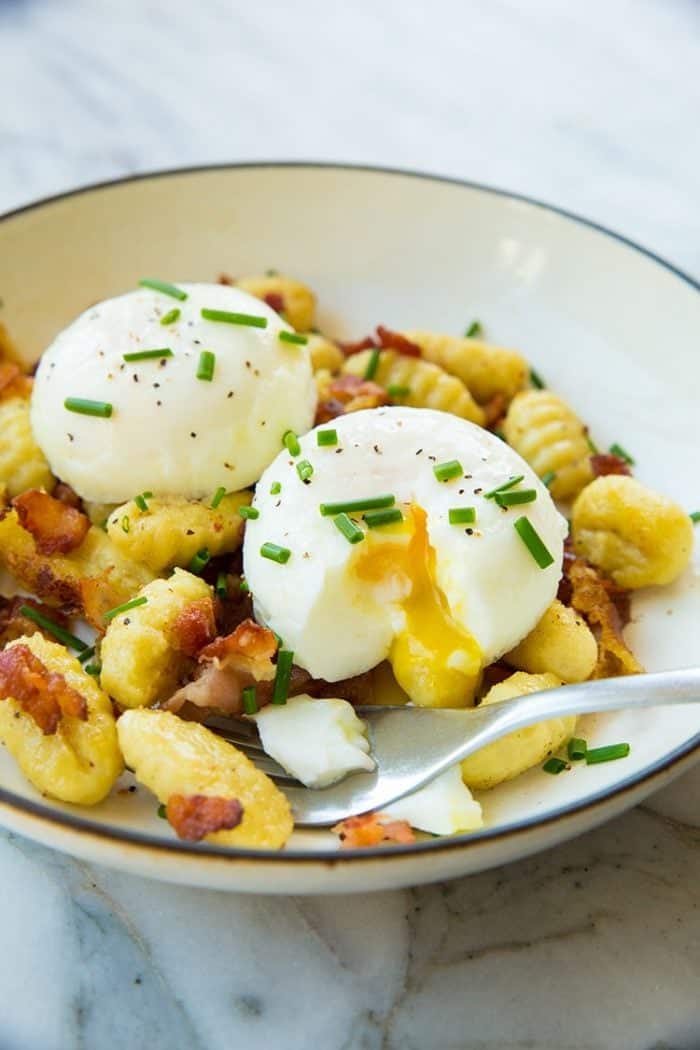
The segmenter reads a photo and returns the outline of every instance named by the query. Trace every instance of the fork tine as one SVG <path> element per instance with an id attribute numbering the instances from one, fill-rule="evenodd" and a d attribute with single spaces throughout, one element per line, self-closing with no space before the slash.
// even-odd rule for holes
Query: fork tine
<path id="1" fill-rule="evenodd" d="M 285 769 L 266 754 L 260 745 L 239 738 L 235 731 L 220 728 L 207 722 L 206 726 L 223 739 L 230 743 L 244 754 L 263 772 L 274 779 L 294 784 L 300 783 L 293 777 L 289 775 Z"/>

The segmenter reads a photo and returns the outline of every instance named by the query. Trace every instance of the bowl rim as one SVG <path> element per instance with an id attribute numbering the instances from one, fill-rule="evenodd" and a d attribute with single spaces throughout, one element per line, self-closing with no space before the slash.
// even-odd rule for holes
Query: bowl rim
<path id="1" fill-rule="evenodd" d="M 700 731 L 684 743 L 637 772 L 582 799 L 524 819 L 470 833 L 441 837 L 404 846 L 384 846 L 345 851 L 334 848 L 269 850 L 196 844 L 177 840 L 168 840 L 153 834 L 98 823 L 80 815 L 58 810 L 0 787 L 0 809 L 17 810 L 32 818 L 111 843 L 116 842 L 174 855 L 272 863 L 317 863 L 348 864 L 373 861 L 381 857 L 394 859 L 454 850 L 474 849 L 484 843 L 504 840 L 534 829 L 547 826 L 612 801 L 632 790 L 682 766 L 689 766 L 691 757 L 700 758 Z M 407 177 L 427 182 L 457 186 L 537 208 L 589 229 L 640 254 L 700 294 L 700 281 L 654 252 L 622 234 L 569 210 L 528 195 L 457 177 L 433 174 L 415 169 L 345 162 L 306 160 L 223 162 L 153 170 L 85 184 L 69 190 L 37 199 L 0 214 L 0 224 L 55 203 L 91 193 L 149 180 L 222 171 L 273 169 L 330 170 Z"/>

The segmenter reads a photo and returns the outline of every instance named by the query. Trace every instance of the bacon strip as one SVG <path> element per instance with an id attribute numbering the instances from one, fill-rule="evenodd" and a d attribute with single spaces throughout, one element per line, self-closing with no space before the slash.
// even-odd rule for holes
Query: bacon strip
<path id="1" fill-rule="evenodd" d="M 373 382 L 354 375 L 341 375 L 331 378 L 325 392 L 328 396 L 318 404 L 316 419 L 316 424 L 326 422 L 343 414 L 364 409 L 377 407 L 389 403 L 389 396 L 385 388 Z"/>
<path id="2" fill-rule="evenodd" d="M 178 613 L 172 628 L 174 647 L 189 657 L 197 657 L 201 651 L 216 638 L 216 626 L 213 602 L 209 596 L 191 602 Z"/>
<path id="3" fill-rule="evenodd" d="M 285 301 L 283 295 L 277 292 L 270 292 L 263 296 L 263 300 L 267 305 L 278 313 L 282 313 L 285 308 Z"/>
<path id="4" fill-rule="evenodd" d="M 78 510 L 38 489 L 30 489 L 13 499 L 12 504 L 16 510 L 20 524 L 34 537 L 37 549 L 41 554 L 67 553 L 78 547 L 83 541 L 90 527 L 90 520 Z"/>
<path id="5" fill-rule="evenodd" d="M 375 846 L 382 844 L 410 844 L 415 842 L 415 835 L 409 824 L 402 820 L 389 820 L 382 814 L 372 812 L 367 814 L 351 817 L 341 822 L 331 829 L 339 836 L 343 848 L 363 848 Z"/>
<path id="6" fill-rule="evenodd" d="M 565 580 L 560 588 L 561 599 L 582 614 L 595 633 L 598 645 L 598 660 L 592 678 L 601 678 L 640 673 L 643 669 L 625 643 L 621 630 L 629 618 L 629 604 L 628 595 L 586 561 L 567 552 L 564 559 Z"/>
<path id="7" fill-rule="evenodd" d="M 87 720 L 87 706 L 84 697 L 70 686 L 62 675 L 50 672 L 25 644 L 17 644 L 0 652 L 0 699 L 14 698 L 26 713 L 32 717 L 45 736 L 55 734 L 62 716 L 69 716 Z"/>
<path id="8" fill-rule="evenodd" d="M 16 639 L 39 633 L 48 639 L 54 641 L 54 637 L 48 632 L 43 631 L 36 623 L 25 616 L 20 612 L 21 606 L 28 606 L 43 614 L 59 626 L 67 628 L 68 624 L 65 616 L 58 610 L 49 608 L 33 599 L 16 596 L 11 599 L 0 598 L 0 650 Z"/>
<path id="9" fill-rule="evenodd" d="M 197 842 L 210 833 L 222 830 L 230 830 L 238 826 L 243 818 L 243 808 L 239 800 L 215 796 L 174 794 L 169 797 L 166 808 L 167 818 L 180 839 Z"/>
<path id="10" fill-rule="evenodd" d="M 368 349 L 391 349 L 405 356 L 414 357 L 421 357 L 421 350 L 418 345 L 403 335 L 380 324 L 376 329 L 376 335 L 371 335 L 354 342 L 340 342 L 340 346 L 347 357 Z"/>
<path id="11" fill-rule="evenodd" d="M 28 398 L 31 392 L 32 386 L 31 378 L 23 374 L 21 369 L 16 363 L 5 360 L 0 360 L 0 401 L 18 396 Z"/>
<path id="12" fill-rule="evenodd" d="M 631 472 L 629 464 L 621 457 L 612 453 L 597 453 L 590 456 L 590 464 L 594 477 L 610 475 L 625 475 L 629 476 Z"/>

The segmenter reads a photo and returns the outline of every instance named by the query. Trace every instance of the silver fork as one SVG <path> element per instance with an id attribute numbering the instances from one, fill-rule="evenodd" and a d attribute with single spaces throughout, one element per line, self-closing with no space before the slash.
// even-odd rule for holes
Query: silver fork
<path id="1" fill-rule="evenodd" d="M 275 779 L 291 802 L 296 824 L 303 826 L 329 826 L 351 816 L 380 809 L 421 787 L 458 762 L 509 733 L 538 722 L 569 715 L 700 702 L 700 667 L 595 681 L 548 690 L 473 709 L 433 709 L 413 707 L 357 707 L 358 714 L 366 723 L 376 770 L 351 774 L 341 781 L 323 789 L 309 789 L 302 786 L 264 752 L 253 724 L 212 717 L 205 724 L 247 754 L 260 769 Z"/>

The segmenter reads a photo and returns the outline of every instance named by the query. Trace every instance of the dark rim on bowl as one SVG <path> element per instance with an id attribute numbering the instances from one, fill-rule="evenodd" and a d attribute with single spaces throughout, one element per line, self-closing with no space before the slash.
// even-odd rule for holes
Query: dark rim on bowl
<path id="1" fill-rule="evenodd" d="M 342 852 L 333 849 L 289 850 L 276 851 L 240 848 L 226 848 L 165 839 L 151 834 L 102 825 L 83 817 L 50 808 L 0 787 L 0 806 L 21 811 L 31 817 L 110 842 L 118 841 L 135 847 L 182 855 L 209 856 L 227 860 L 313 863 L 321 861 L 336 864 L 375 860 L 379 857 L 391 858 L 473 847 L 483 842 L 503 839 L 568 818 L 612 800 L 672 769 L 700 749 L 700 731 L 695 736 L 663 758 L 610 787 L 539 816 L 468 834 L 442 837 L 405 846 L 389 846 Z M 133 182 L 226 170 L 285 169 L 336 170 L 405 177 L 437 183 L 450 184 L 533 206 L 593 230 L 644 256 L 700 293 L 700 282 L 666 260 L 624 236 L 567 210 L 528 196 L 457 178 L 404 169 L 346 163 L 293 161 L 289 162 L 252 162 L 224 163 L 147 172 L 87 185 L 24 205 L 0 215 L 0 223 L 59 201 L 101 190 L 115 188 Z"/>

